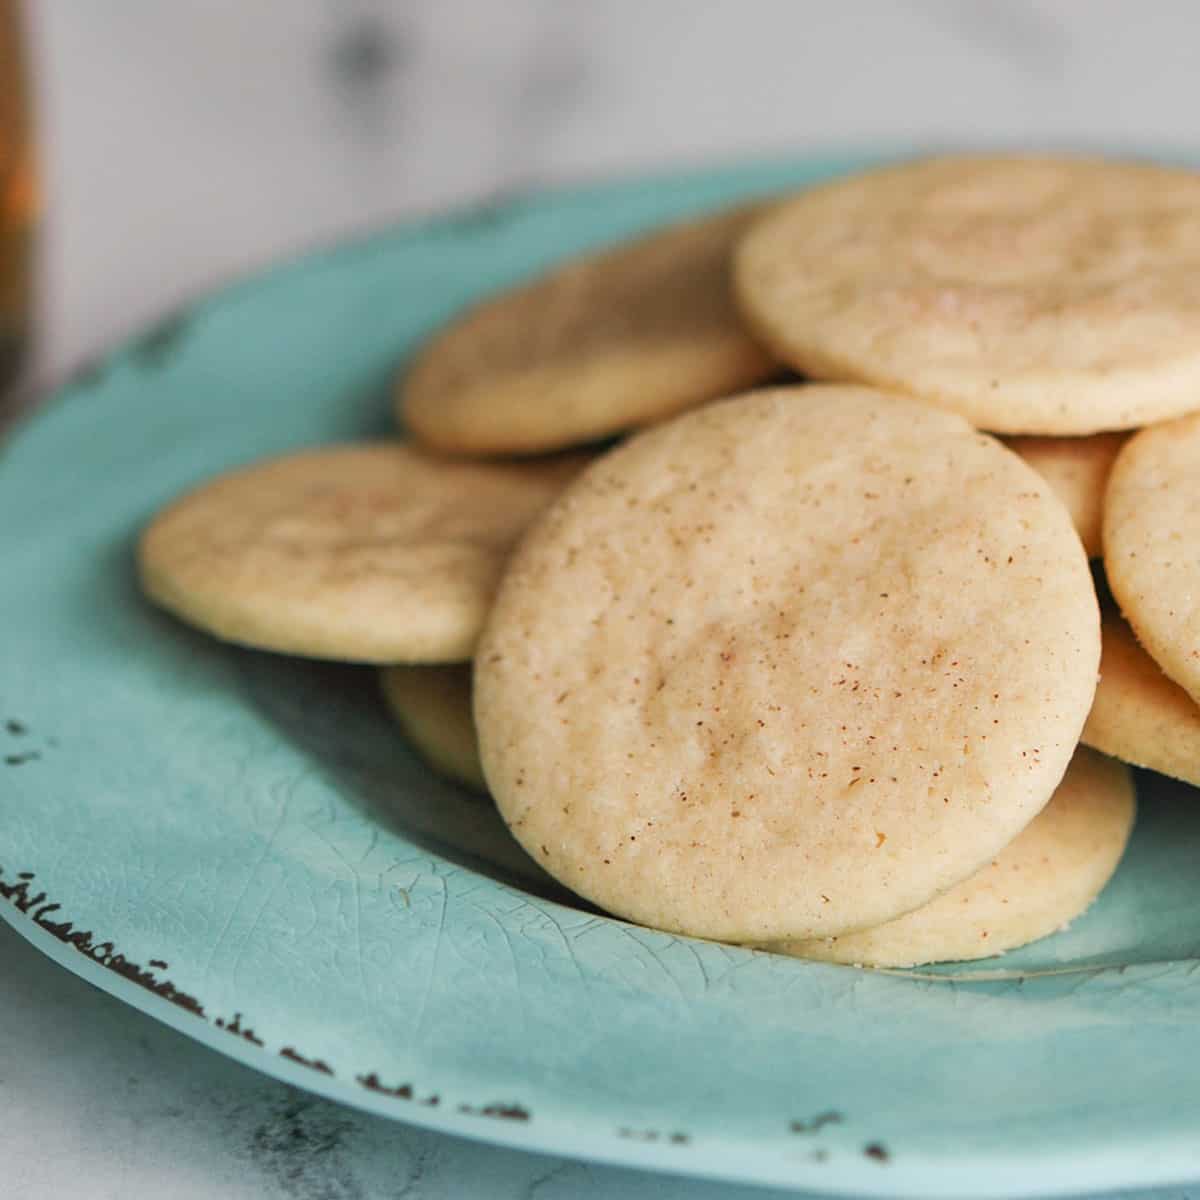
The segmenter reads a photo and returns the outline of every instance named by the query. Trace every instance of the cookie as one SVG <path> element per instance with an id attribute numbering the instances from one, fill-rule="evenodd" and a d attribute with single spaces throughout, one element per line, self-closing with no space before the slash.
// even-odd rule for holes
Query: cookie
<path id="1" fill-rule="evenodd" d="M 1200 408 L 1200 173 L 1140 163 L 1061 157 L 952 157 L 899 164 L 811 189 L 776 208 L 753 227 L 735 254 L 735 289 L 746 320 L 781 359 L 811 376 L 891 388 L 964 415 L 979 428 L 1010 434 L 1077 435 L 1135 427 Z"/>
<path id="2" fill-rule="evenodd" d="M 772 946 L 767 948 L 804 958 L 855 965 L 886 967 L 910 967 L 937 962 L 964 961 L 993 956 L 1052 934 L 1083 913 L 1110 880 L 1125 849 L 1134 821 L 1135 793 L 1130 769 L 1083 747 L 1078 750 L 1052 799 L 1027 827 L 985 867 L 935 900 L 887 924 L 834 938 Z"/>
<path id="3" fill-rule="evenodd" d="M 1071 759 L 1094 692 L 1099 653 L 1098 607 L 1085 556 L 1065 509 L 1031 467 L 958 416 L 863 389 L 833 386 L 772 389 L 702 408 L 637 436 L 593 463 L 525 535 L 505 575 L 476 657 L 475 710 L 485 776 L 503 818 L 535 859 L 568 887 L 621 917 L 670 931 L 741 943 L 817 937 L 884 923 L 972 875 L 1014 837 L 1047 802 Z"/>
<path id="4" fill-rule="evenodd" d="M 1200 708 L 1183 689 L 1171 681 L 1140 646 L 1128 625 L 1116 612 L 1105 610 L 1102 616 L 1102 648 L 1100 677 L 1091 711 L 1080 739 L 1084 744 L 1129 763 L 1200 786 Z"/>
<path id="5" fill-rule="evenodd" d="M 1102 555 L 1101 526 L 1105 491 L 1112 464 L 1128 436 L 1123 433 L 1106 433 L 1078 438 L 1036 437 L 1015 437 L 1006 439 L 1006 444 L 1017 453 L 1045 479 L 1070 513 L 1088 556 L 1094 559 Z"/>
<path id="6" fill-rule="evenodd" d="M 527 284 L 483 302 L 440 331 L 420 353 L 402 381 L 397 402 L 401 422 L 422 442 L 441 451 L 468 454 L 522 454 L 583 444 L 660 420 L 684 409 L 768 378 L 777 367 L 745 330 L 733 306 L 729 277 L 731 247 L 762 209 L 755 205 L 659 230 L 633 242 L 570 262 Z"/>
<path id="7" fill-rule="evenodd" d="M 583 459 L 567 458 L 517 464 L 481 464 L 436 459 L 402 443 L 377 443 L 324 448 L 259 463 L 219 477 L 176 501 L 155 518 L 141 536 L 137 560 L 146 596 L 180 618 L 223 639 L 248 646 L 309 657 L 381 663 L 458 661 L 470 656 L 510 548 L 527 524 L 580 468 Z"/>
<path id="8" fill-rule="evenodd" d="M 471 665 L 464 663 L 443 665 L 396 665 L 382 668 L 380 674 L 381 686 L 386 702 L 405 734 L 423 758 L 441 774 L 478 792 L 487 791 L 479 759 L 478 746 L 472 711 Z"/>
<path id="9" fill-rule="evenodd" d="M 1143 647 L 1166 673 L 1195 700 L 1200 700 L 1200 557 L 1195 550 L 1200 537 L 1200 419 L 1198 415 L 1143 430 L 1130 439 L 1116 459 L 1107 488 L 1103 526 L 1105 570 L 1112 593 Z"/>

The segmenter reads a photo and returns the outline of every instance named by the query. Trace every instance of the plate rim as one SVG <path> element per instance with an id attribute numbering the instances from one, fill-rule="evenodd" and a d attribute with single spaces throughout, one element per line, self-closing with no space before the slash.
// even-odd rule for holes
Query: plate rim
<path id="1" fill-rule="evenodd" d="M 352 1082 L 354 1076 L 327 1076 L 220 1029 L 211 1018 L 187 1019 L 196 1015 L 128 980 L 74 946 L 56 939 L 14 903 L 0 904 L 0 919 L 54 962 L 125 1003 L 213 1050 L 270 1076 L 360 1110 L 435 1131 L 524 1150 L 732 1182 L 819 1189 L 833 1195 L 993 1196 L 1078 1194 L 1083 1187 L 1162 1186 L 1200 1179 L 1200 1151 L 1181 1154 L 1178 1139 L 1165 1138 L 1150 1167 L 1136 1170 L 1093 1148 L 1085 1155 L 1048 1162 L 1053 1178 L 1033 1180 L 1027 1165 L 1013 1176 L 1011 1159 L 990 1161 L 980 1153 L 951 1165 L 919 1152 L 888 1164 L 886 1171 L 876 1162 L 841 1156 L 824 1166 L 797 1159 L 786 1171 L 767 1170 L 749 1177 L 741 1164 L 722 1170 L 723 1144 L 706 1137 L 704 1150 L 630 1140 L 539 1115 L 535 1122 L 481 1120 L 479 1115 L 396 1102 L 394 1112 L 373 1100 L 367 1089 Z M 435 214 L 424 214 L 292 253 L 197 294 L 101 354 L 91 363 L 39 397 L 0 432 L 0 465 L 6 449 L 60 405 L 80 401 L 88 389 L 88 375 L 99 368 L 105 372 L 126 360 L 181 319 L 187 320 L 278 282 L 280 277 L 369 250 L 376 242 L 453 231 L 464 215 L 476 215 L 482 206 L 469 204 Z M 877 154 L 866 150 L 749 158 L 687 168 L 623 174 L 588 183 L 560 186 L 502 197 L 482 207 L 499 214 L 528 204 L 602 196 L 631 186 L 673 181 L 732 179 L 749 172 L 791 167 L 829 170 L 911 152 L 894 150 Z M 995 1167 L 996 1190 L 980 1186 L 979 1174 Z M 562 1131 L 571 1132 L 564 1148 Z"/>
<path id="2" fill-rule="evenodd" d="M 479 1115 L 397 1099 L 395 1113 L 371 1101 L 371 1090 L 350 1084 L 334 1070 L 329 1075 L 243 1039 L 139 985 L 51 935 L 12 903 L 0 903 L 0 920 L 51 961 L 123 1003 L 200 1044 L 259 1073 L 362 1112 L 435 1132 L 528 1152 L 679 1176 L 836 1196 L 950 1200 L 968 1195 L 979 1200 L 1009 1200 L 1016 1197 L 1065 1197 L 1130 1188 L 1156 1188 L 1187 1185 L 1200 1176 L 1200 1148 L 1190 1154 L 1171 1154 L 1178 1140 L 1165 1136 L 1163 1146 L 1143 1146 L 1155 1152 L 1150 1168 L 1135 1171 L 1126 1167 L 1123 1153 L 1089 1148 L 1045 1162 L 1047 1178 L 1034 1180 L 1028 1164 L 1015 1167 L 1009 1155 L 974 1153 L 968 1160 L 949 1163 L 928 1154 L 909 1154 L 886 1165 L 867 1156 L 835 1158 L 823 1163 L 798 1158 L 793 1164 L 747 1176 L 744 1171 L 723 1167 L 720 1160 L 726 1149 L 744 1146 L 734 1138 L 727 1144 L 705 1138 L 704 1147 L 674 1145 L 666 1141 L 647 1142 L 573 1128 L 570 1122 L 538 1117 L 537 1121 L 485 1120 Z M 562 1133 L 570 1133 L 570 1146 L 563 1147 Z M 981 1174 L 989 1179 L 987 1186 L 978 1185 Z"/>

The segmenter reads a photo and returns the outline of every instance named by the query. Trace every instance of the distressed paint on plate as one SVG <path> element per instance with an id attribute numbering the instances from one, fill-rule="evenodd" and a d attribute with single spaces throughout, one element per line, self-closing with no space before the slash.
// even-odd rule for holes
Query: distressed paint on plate
<path id="1" fill-rule="evenodd" d="M 512 1145 L 709 1176 L 875 1195 L 1023 1195 L 1154 1184 L 1200 1177 L 1200 1101 L 1193 1064 L 1200 1049 L 1200 885 L 1193 867 L 1200 817 L 1192 789 L 1141 775 L 1139 829 L 1114 885 L 1072 929 L 1002 960 L 907 975 L 819 965 L 641 930 L 575 905 L 517 849 L 488 805 L 424 771 L 381 710 L 371 671 L 299 663 L 216 645 L 144 605 L 134 585 L 131 552 L 136 530 L 166 498 L 213 472 L 272 452 L 389 429 L 388 377 L 413 344 L 463 303 L 559 257 L 678 215 L 823 176 L 853 163 L 833 160 L 670 177 L 511 200 L 384 233 L 255 278 L 180 314 L 87 372 L 13 435 L 0 451 L 0 914 L 52 957 L 112 993 L 220 1051 L 295 1084 L 397 1119 Z"/>

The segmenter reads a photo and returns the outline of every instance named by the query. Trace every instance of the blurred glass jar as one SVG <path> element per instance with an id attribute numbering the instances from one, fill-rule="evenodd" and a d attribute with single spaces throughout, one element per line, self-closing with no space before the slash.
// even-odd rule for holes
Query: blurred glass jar
<path id="1" fill-rule="evenodd" d="M 18 0 L 0 0 L 0 392 L 10 384 L 19 368 L 30 338 L 32 299 L 32 248 L 39 208 L 27 68 Z"/>

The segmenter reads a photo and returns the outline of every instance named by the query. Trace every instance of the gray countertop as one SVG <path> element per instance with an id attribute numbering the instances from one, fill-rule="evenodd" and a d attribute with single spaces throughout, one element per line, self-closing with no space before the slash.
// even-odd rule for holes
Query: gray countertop
<path id="1" fill-rule="evenodd" d="M 652 167 L 839 146 L 1068 143 L 1200 152 L 1195 56 L 1200 10 L 1186 0 L 872 0 L 745 0 L 744 4 L 625 0 L 586 5 L 550 0 L 255 0 L 124 1 L 115 5 L 31 3 L 49 209 L 40 265 L 40 333 L 27 384 L 32 395 L 188 296 L 297 249 L 455 201 L 510 189 Z M 595 1167 L 425 1133 L 312 1098 L 224 1059 L 69 976 L 0 926 L 0 1194 L 36 1199 L 69 1195 L 180 1200 L 441 1198 L 758 1197 L 773 1193 Z"/>

